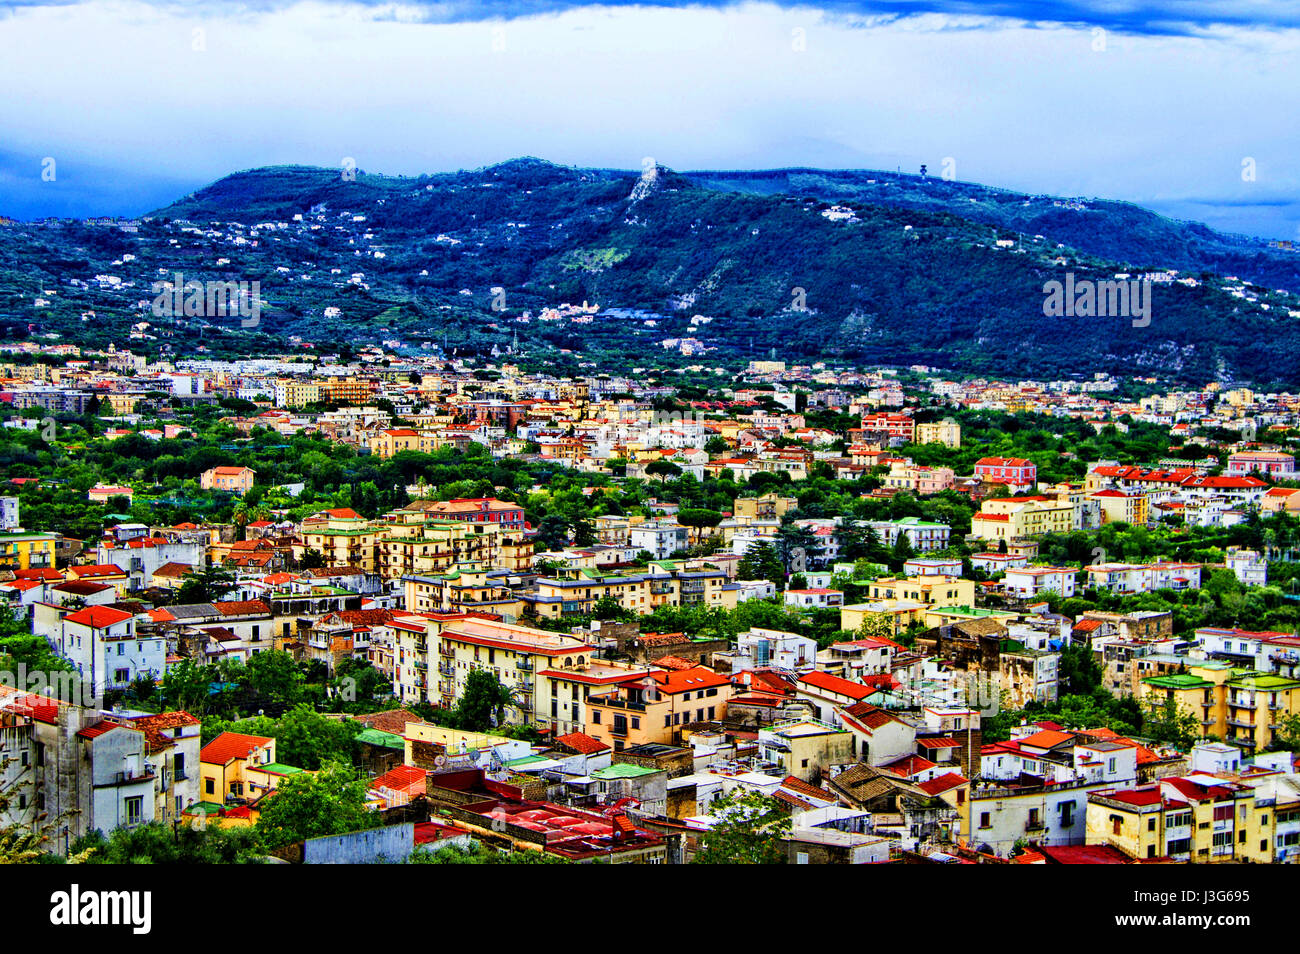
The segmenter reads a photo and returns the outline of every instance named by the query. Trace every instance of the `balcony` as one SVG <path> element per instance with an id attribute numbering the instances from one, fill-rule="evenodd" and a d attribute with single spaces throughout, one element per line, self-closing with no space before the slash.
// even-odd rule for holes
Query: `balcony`
<path id="1" fill-rule="evenodd" d="M 135 784 L 153 780 L 155 776 L 155 772 L 152 766 L 147 766 L 143 769 L 131 769 L 109 773 L 105 781 L 97 782 L 94 787 L 115 787 Z"/>
<path id="2" fill-rule="evenodd" d="M 455 673 L 454 668 L 450 663 L 439 663 L 437 670 L 440 675 L 448 677 L 454 677 Z"/>

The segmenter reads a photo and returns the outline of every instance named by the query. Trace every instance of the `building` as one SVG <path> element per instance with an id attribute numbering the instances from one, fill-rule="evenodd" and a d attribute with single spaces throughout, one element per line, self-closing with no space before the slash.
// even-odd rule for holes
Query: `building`
<path id="1" fill-rule="evenodd" d="M 1233 572 L 1239 581 L 1246 586 L 1266 586 L 1268 571 L 1268 561 L 1260 552 L 1230 546 L 1225 553 L 1225 567 Z"/>
<path id="2" fill-rule="evenodd" d="M 652 559 L 660 560 L 668 558 L 688 547 L 688 528 L 680 525 L 675 521 L 657 520 L 631 525 L 628 530 L 630 546 L 637 552 L 649 552 Z"/>
<path id="3" fill-rule="evenodd" d="M 1071 568 L 1063 567 L 1026 566 L 1007 569 L 1003 582 L 1004 591 L 1009 595 L 1022 599 L 1035 599 L 1042 593 L 1050 591 L 1063 598 L 1074 597 L 1077 571 Z"/>
<path id="4" fill-rule="evenodd" d="M 778 723 L 768 727 L 760 728 L 758 735 L 759 756 L 764 761 L 774 764 L 782 775 L 792 775 L 805 782 L 817 782 L 832 767 L 857 762 L 855 736 L 847 730 L 825 723 L 804 719 Z"/>
<path id="5" fill-rule="evenodd" d="M 683 727 L 723 719 L 733 691 L 729 678 L 702 665 L 687 669 L 655 670 L 637 681 L 622 683 L 610 692 L 590 695 L 587 700 L 588 720 L 584 733 L 612 747 L 615 752 L 649 743 L 674 744 L 681 738 Z"/>
<path id="6" fill-rule="evenodd" d="M 915 552 L 927 552 L 947 548 L 951 529 L 945 524 L 922 520 L 913 516 L 901 519 L 885 521 L 869 521 L 866 525 L 876 532 L 885 547 L 895 547 L 900 536 L 905 536 Z"/>
<path id="7" fill-rule="evenodd" d="M 1225 475 L 1234 477 L 1252 475 L 1256 475 L 1267 480 L 1289 480 L 1297 477 L 1294 454 L 1280 452 L 1251 451 L 1229 454 Z"/>
<path id="8" fill-rule="evenodd" d="M 56 562 L 55 555 L 58 537 L 52 533 L 35 533 L 13 530 L 0 532 L 0 570 L 28 570 L 53 568 Z"/>
<path id="9" fill-rule="evenodd" d="M 972 516 L 972 534 L 982 540 L 1011 543 L 1017 539 L 1049 533 L 1066 533 L 1075 528 L 1076 508 L 1067 496 L 1034 495 L 1021 497 L 986 499 L 981 505 L 981 510 Z"/>
<path id="10" fill-rule="evenodd" d="M 976 461 L 973 470 L 974 476 L 985 483 L 1006 485 L 1014 494 L 1034 488 L 1037 480 L 1037 467 L 1033 462 L 1022 458 L 984 457 Z"/>
<path id="11" fill-rule="evenodd" d="M 961 447 L 961 426 L 955 421 L 949 417 L 939 422 L 927 423 L 921 423 L 916 426 L 915 442 L 919 444 L 940 443 L 949 448 L 956 449 Z"/>
<path id="12" fill-rule="evenodd" d="M 242 495 L 252 489 L 256 475 L 255 471 L 247 467 L 237 466 L 217 466 L 204 471 L 200 476 L 200 488 L 207 490 L 216 490 L 225 491 Z"/>
<path id="13" fill-rule="evenodd" d="M 201 748 L 199 759 L 200 795 L 202 802 L 216 805 L 253 803 L 277 786 L 280 780 L 303 770 L 276 762 L 276 739 L 229 732 L 224 732 Z"/>
<path id="14" fill-rule="evenodd" d="M 164 674 L 166 667 L 166 645 L 162 636 L 137 634 L 135 617 L 131 613 L 108 606 L 88 606 L 63 617 L 57 648 L 60 655 L 69 660 L 97 697 L 107 690 L 126 689 L 137 679 L 155 680 Z"/>
<path id="15" fill-rule="evenodd" d="M 1208 775 L 1194 775 L 1186 777 L 1170 777 L 1148 785 L 1097 791 L 1088 795 L 1086 832 L 1088 844 L 1112 845 L 1129 857 L 1140 860 L 1166 859 L 1177 862 L 1216 863 L 1271 862 L 1274 849 L 1267 819 L 1272 813 L 1271 806 L 1258 804 L 1251 786 Z"/>

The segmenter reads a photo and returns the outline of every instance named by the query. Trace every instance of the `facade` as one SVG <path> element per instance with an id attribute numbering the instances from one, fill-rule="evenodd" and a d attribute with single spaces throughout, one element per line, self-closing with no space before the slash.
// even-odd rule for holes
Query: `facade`
<path id="1" fill-rule="evenodd" d="M 60 655 L 69 660 L 97 697 L 107 690 L 128 688 L 133 681 L 141 678 L 152 680 L 162 677 L 166 668 L 166 642 L 161 636 L 137 634 L 135 617 L 131 613 L 107 606 L 90 606 L 63 617 L 57 648 Z"/>
<path id="2" fill-rule="evenodd" d="M 255 481 L 256 472 L 249 468 L 240 466 L 218 466 L 205 471 L 200 476 L 200 485 L 202 489 L 226 491 L 242 495 L 252 489 Z"/>

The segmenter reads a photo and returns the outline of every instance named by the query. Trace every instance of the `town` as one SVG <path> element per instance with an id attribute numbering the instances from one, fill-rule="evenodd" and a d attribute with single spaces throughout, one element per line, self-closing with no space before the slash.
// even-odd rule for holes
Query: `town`
<path id="1" fill-rule="evenodd" d="M 102 349 L 36 339 L 0 343 L 0 859 L 604 863 L 979 864 L 1294 863 L 1300 855 L 1300 396 L 1215 382 L 1193 389 L 1152 377 L 1004 381 L 925 366 L 869 368 L 767 357 L 735 368 L 698 364 L 560 376 L 501 355 L 455 356 L 439 348 L 360 346 L 350 355 L 297 349 L 229 360 L 135 340 Z M 589 320 L 594 306 L 559 308 L 545 320 Z"/>

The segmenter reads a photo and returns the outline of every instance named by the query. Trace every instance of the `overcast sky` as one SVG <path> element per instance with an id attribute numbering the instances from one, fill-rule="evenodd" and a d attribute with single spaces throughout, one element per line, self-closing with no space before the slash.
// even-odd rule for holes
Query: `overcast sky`
<path id="1" fill-rule="evenodd" d="M 365 171 L 414 174 L 476 167 L 527 154 L 569 164 L 639 169 L 646 155 L 676 170 L 790 166 L 938 169 L 951 157 L 958 178 L 1037 192 L 1125 199 L 1233 231 L 1300 239 L 1300 3 L 1289 0 L 1166 0 L 1162 2 L 833 2 L 816 6 L 762 4 L 590 5 L 563 0 L 423 4 L 96 2 L 0 4 L 0 215 L 139 214 L 234 170 L 280 162 L 337 166 L 349 156 Z M 45 158 L 54 159 L 54 181 L 41 179 Z"/>

